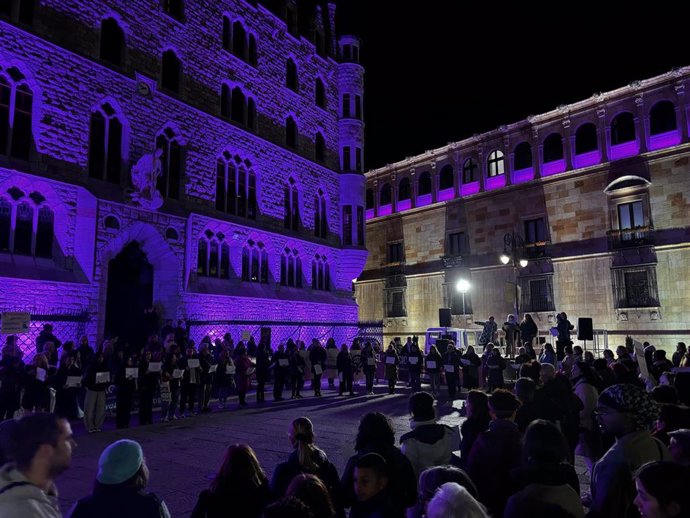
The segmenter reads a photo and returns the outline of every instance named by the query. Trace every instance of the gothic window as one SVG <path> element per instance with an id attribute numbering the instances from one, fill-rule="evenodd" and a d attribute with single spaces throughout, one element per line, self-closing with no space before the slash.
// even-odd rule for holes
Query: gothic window
<path id="1" fill-rule="evenodd" d="M 372 188 L 367 188 L 366 191 L 366 210 L 370 210 L 374 209 L 374 192 Z"/>
<path id="2" fill-rule="evenodd" d="M 179 21 L 183 21 L 184 17 L 184 4 L 183 0 L 162 0 L 163 4 L 163 10 L 166 14 L 175 19 Z"/>
<path id="3" fill-rule="evenodd" d="M 25 255 L 31 255 L 32 251 L 33 227 L 33 221 L 34 211 L 29 202 L 25 201 L 17 205 L 16 215 L 14 242 L 14 253 Z"/>
<path id="4" fill-rule="evenodd" d="M 533 164 L 532 159 L 532 150 L 531 145 L 527 142 L 522 142 L 515 148 L 514 155 L 514 166 L 515 170 L 520 170 L 532 167 Z"/>
<path id="5" fill-rule="evenodd" d="M 439 183 L 439 190 L 452 189 L 454 186 L 454 178 L 453 169 L 451 165 L 447 165 L 442 168 L 440 172 Z"/>
<path id="6" fill-rule="evenodd" d="M 247 32 L 242 23 L 239 21 L 232 22 L 227 16 L 223 16 L 223 27 L 222 44 L 223 48 L 251 65 L 255 66 L 257 62 L 257 56 L 256 39 L 254 35 Z"/>
<path id="7" fill-rule="evenodd" d="M 342 99 L 342 117 L 344 118 L 348 118 L 351 116 L 350 101 L 350 94 L 343 94 Z"/>
<path id="8" fill-rule="evenodd" d="M 343 245 L 352 245 L 352 223 L 353 225 L 352 216 L 352 205 L 344 205 L 343 208 Z"/>
<path id="9" fill-rule="evenodd" d="M 317 78 L 315 82 L 315 102 L 317 106 L 322 108 L 326 108 L 326 100 L 325 87 L 323 82 L 321 79 Z"/>
<path id="10" fill-rule="evenodd" d="M 464 232 L 456 232 L 448 234 L 447 246 L 446 247 L 448 255 L 452 256 L 463 255 L 467 253 L 466 248 L 466 241 Z"/>
<path id="11" fill-rule="evenodd" d="M 166 229 L 166 239 L 173 241 L 178 241 L 179 237 L 178 233 L 174 228 L 170 227 Z M 118 227 L 119 229 L 119 225 L 118 223 Z"/>
<path id="12" fill-rule="evenodd" d="M 404 262 L 404 249 L 403 242 L 396 242 L 394 243 L 389 243 L 388 248 L 388 263 L 397 263 Z"/>
<path id="13" fill-rule="evenodd" d="M 102 21 L 101 29 L 100 52 L 100 58 L 105 61 L 117 66 L 122 66 L 124 61 L 125 41 L 124 34 L 117 21 L 112 18 L 108 18 Z"/>
<path id="14" fill-rule="evenodd" d="M 54 232 L 54 216 L 52 211 L 48 206 L 44 206 L 39 209 L 37 222 L 35 252 L 36 257 L 52 258 L 52 251 Z"/>
<path id="15" fill-rule="evenodd" d="M 477 174 L 478 166 L 477 162 L 473 158 L 469 158 L 464 162 L 463 167 L 463 183 L 469 183 L 473 182 L 477 180 Z"/>
<path id="16" fill-rule="evenodd" d="M 243 249 L 242 260 L 242 280 L 251 282 L 255 282 L 264 284 L 268 283 L 268 256 L 267 252 L 261 243 L 254 243 L 251 239 Z"/>
<path id="17" fill-rule="evenodd" d="M 298 254 L 297 250 L 292 250 L 286 248 L 281 255 L 281 285 L 285 286 L 302 288 L 302 269 L 301 260 Z"/>
<path id="18" fill-rule="evenodd" d="M 160 149 L 162 153 L 160 157 L 162 168 L 156 187 L 165 199 L 180 199 L 180 186 L 182 177 L 183 155 L 183 151 L 177 137 L 170 128 L 166 128 L 156 139 L 156 149 Z"/>
<path id="19" fill-rule="evenodd" d="M 224 242 L 220 242 L 213 238 L 210 242 L 205 238 L 201 238 L 198 243 L 197 275 L 201 276 L 225 279 L 230 279 L 229 268 L 229 246 Z M 212 232 L 206 231 L 208 236 L 213 236 Z"/>
<path id="20" fill-rule="evenodd" d="M 200 238 L 198 244 L 197 270 L 197 274 L 201 276 L 208 276 L 208 242 L 205 238 Z"/>
<path id="21" fill-rule="evenodd" d="M 672 131 L 677 129 L 677 125 L 675 107 L 671 101 L 660 101 L 654 105 L 650 111 L 650 134 L 655 135 Z"/>
<path id="22" fill-rule="evenodd" d="M 162 59 L 161 78 L 161 87 L 170 92 L 179 93 L 180 89 L 181 73 L 181 62 L 173 50 L 168 50 L 163 53 Z"/>
<path id="23" fill-rule="evenodd" d="M 365 230 L 364 209 L 362 206 L 357 206 L 357 244 L 360 246 L 364 246 L 364 234 Z"/>
<path id="24" fill-rule="evenodd" d="M 217 159 L 216 180 L 216 210 L 231 214 L 235 214 L 236 208 L 236 170 L 231 156 L 226 151 Z"/>
<path id="25" fill-rule="evenodd" d="M 342 157 L 342 169 L 345 171 L 350 171 L 351 169 L 351 148 L 348 146 L 344 146 L 341 153 Z"/>
<path id="26" fill-rule="evenodd" d="M 10 239 L 12 220 L 12 204 L 6 199 L 0 196 L 0 252 L 5 252 L 10 251 Z"/>
<path id="27" fill-rule="evenodd" d="M 552 133 L 543 141 L 543 159 L 544 163 L 554 162 L 563 159 L 564 155 L 562 137 L 559 133 Z"/>
<path id="28" fill-rule="evenodd" d="M 239 87 L 235 87 L 232 91 L 231 96 L 231 109 L 230 116 L 233 121 L 243 124 L 245 123 L 245 119 L 246 101 L 245 97 L 242 91 Z"/>
<path id="29" fill-rule="evenodd" d="M 219 277 L 222 279 L 229 279 L 230 277 L 229 247 L 226 243 L 222 243 L 221 248 L 220 264 Z"/>
<path id="30" fill-rule="evenodd" d="M 232 26 L 232 53 L 245 60 L 247 49 L 247 35 L 245 30 L 243 26 L 239 21 L 235 21 Z"/>
<path id="31" fill-rule="evenodd" d="M 23 81 L 24 77 L 14 68 L 8 70 L 6 75 L 0 73 L 0 155 L 5 155 L 21 159 L 28 160 L 29 156 L 31 140 L 32 113 L 33 95 L 28 86 Z"/>
<path id="32" fill-rule="evenodd" d="M 326 291 L 330 291 L 330 273 L 328 261 L 325 256 L 317 254 L 312 262 L 312 289 Z"/>
<path id="33" fill-rule="evenodd" d="M 298 190 L 295 182 L 293 178 L 289 178 L 287 185 L 285 186 L 284 197 L 284 228 L 295 231 L 299 230 L 299 215 Z"/>
<path id="34" fill-rule="evenodd" d="M 286 121 L 286 145 L 294 149 L 298 148 L 298 133 L 297 126 L 295 121 L 292 117 L 288 117 Z"/>
<path id="35" fill-rule="evenodd" d="M 492 177 L 504 174 L 505 170 L 504 163 L 504 156 L 502 151 L 498 150 L 495 150 L 490 153 L 487 163 L 488 167 L 488 176 Z"/>
<path id="36" fill-rule="evenodd" d="M 355 170 L 359 172 L 363 172 L 362 150 L 360 147 L 355 147 Z"/>
<path id="37" fill-rule="evenodd" d="M 575 139 L 575 154 L 577 155 L 589 152 L 596 151 L 598 148 L 598 143 L 596 126 L 592 123 L 586 123 L 577 128 Z"/>
<path id="38" fill-rule="evenodd" d="M 321 133 L 317 133 L 315 137 L 315 156 L 316 160 L 321 161 L 325 160 L 325 139 Z"/>
<path id="39" fill-rule="evenodd" d="M 630 112 L 624 112 L 617 115 L 611 122 L 611 145 L 616 145 L 635 140 L 636 136 L 634 117 Z"/>
<path id="40" fill-rule="evenodd" d="M 323 191 L 319 189 L 314 199 L 315 205 L 315 213 L 314 236 L 322 238 L 328 238 L 328 227 L 325 197 Z"/>
<path id="41" fill-rule="evenodd" d="M 403 178 L 400 182 L 398 186 L 398 200 L 407 200 L 411 198 L 411 191 L 409 178 Z"/>
<path id="42" fill-rule="evenodd" d="M 297 68 L 295 62 L 289 57 L 286 63 L 286 86 L 293 91 L 298 92 L 298 83 Z"/>
<path id="43" fill-rule="evenodd" d="M 381 188 L 380 195 L 380 206 L 390 205 L 392 199 L 391 186 L 389 183 L 385 183 Z"/>
<path id="44" fill-rule="evenodd" d="M 119 184 L 122 167 L 122 145 L 123 127 L 111 105 L 107 103 L 91 115 L 89 153 L 89 177 Z"/>
<path id="45" fill-rule="evenodd" d="M 432 186 L 431 175 L 429 171 L 424 171 L 420 176 L 418 186 L 418 196 L 429 194 L 431 194 L 432 190 Z"/>

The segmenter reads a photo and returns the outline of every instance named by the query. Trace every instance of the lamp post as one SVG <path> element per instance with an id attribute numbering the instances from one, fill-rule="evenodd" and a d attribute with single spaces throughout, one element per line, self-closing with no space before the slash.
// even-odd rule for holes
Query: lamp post
<path id="1" fill-rule="evenodd" d="M 518 266 L 523 268 L 528 265 L 528 261 L 524 256 L 525 247 L 523 238 L 517 233 L 512 232 L 504 234 L 504 250 L 500 257 L 501 263 L 505 265 L 511 264 L 513 268 L 514 292 L 514 308 L 516 320 L 519 321 L 519 309 L 518 278 Z"/>
<path id="2" fill-rule="evenodd" d="M 464 323 L 464 329 L 468 328 L 467 327 L 467 320 L 465 306 L 465 294 L 470 290 L 471 286 L 470 282 L 466 279 L 460 279 L 457 283 L 456 288 L 462 295 L 462 307 Z"/>

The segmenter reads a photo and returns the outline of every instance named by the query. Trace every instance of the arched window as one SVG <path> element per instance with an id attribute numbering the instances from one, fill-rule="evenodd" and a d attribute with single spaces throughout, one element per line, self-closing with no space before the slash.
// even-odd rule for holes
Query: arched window
<path id="1" fill-rule="evenodd" d="M 553 162 L 564 158 L 562 138 L 560 134 L 556 133 L 552 133 L 544 140 L 543 147 L 543 159 L 544 163 Z"/>
<path id="2" fill-rule="evenodd" d="M 184 21 L 184 4 L 183 0 L 162 0 L 163 4 L 163 9 L 165 13 L 179 21 Z"/>
<path id="3" fill-rule="evenodd" d="M 16 215 L 14 242 L 14 253 L 25 255 L 31 255 L 32 251 L 33 227 L 33 209 L 29 202 L 25 201 L 17 205 Z"/>
<path id="4" fill-rule="evenodd" d="M 39 209 L 36 230 L 36 240 L 35 255 L 39 257 L 52 258 L 52 252 L 54 232 L 54 217 L 53 212 L 48 206 L 44 206 Z"/>
<path id="5" fill-rule="evenodd" d="M 219 277 L 219 244 L 217 240 L 212 240 L 210 244 L 209 261 L 209 277 Z"/>
<path id="6" fill-rule="evenodd" d="M 454 187 L 454 179 L 453 168 L 449 165 L 445 165 L 441 170 L 439 176 L 439 189 L 441 190 L 450 189 Z"/>
<path id="7" fill-rule="evenodd" d="M 392 196 L 391 187 L 389 183 L 385 183 L 381 188 L 380 195 L 380 206 L 391 205 Z"/>
<path id="8" fill-rule="evenodd" d="M 222 45 L 224 49 L 229 51 L 244 61 L 252 65 L 256 65 L 257 54 L 256 47 L 256 37 L 252 34 L 248 34 L 242 23 L 239 21 L 232 22 L 227 16 L 223 16 L 223 26 Z"/>
<path id="9" fill-rule="evenodd" d="M 477 173 L 478 169 L 478 165 L 476 160 L 472 158 L 468 158 L 463 165 L 463 183 L 470 183 L 478 180 L 478 176 Z"/>
<path id="10" fill-rule="evenodd" d="M 243 26 L 239 21 L 234 21 L 232 28 L 232 53 L 243 59 L 246 59 L 247 49 L 247 35 L 245 30 Z"/>
<path id="11" fill-rule="evenodd" d="M 325 87 L 323 81 L 318 77 L 315 82 L 315 102 L 317 106 L 322 108 L 326 108 L 326 100 Z"/>
<path id="12" fill-rule="evenodd" d="M 102 21 L 101 31 L 100 52 L 100 58 L 105 61 L 117 66 L 121 66 L 124 62 L 125 40 L 124 33 L 114 18 L 108 18 Z"/>
<path id="13" fill-rule="evenodd" d="M 374 209 L 374 193 L 373 189 L 367 187 L 366 192 L 366 210 L 370 210 Z"/>
<path id="14" fill-rule="evenodd" d="M 225 242 L 221 246 L 221 254 L 219 276 L 222 279 L 229 279 L 230 277 L 229 247 Z"/>
<path id="15" fill-rule="evenodd" d="M 110 104 L 106 103 L 91 115 L 89 151 L 89 177 L 102 180 L 117 184 L 120 183 L 122 167 L 122 145 L 123 127 L 114 110 Z"/>
<path id="16" fill-rule="evenodd" d="M 319 188 L 315 197 L 315 220 L 314 233 L 316 237 L 324 238 L 328 238 L 328 227 L 325 197 L 323 191 Z"/>
<path id="17" fill-rule="evenodd" d="M 293 91 L 298 92 L 298 83 L 297 68 L 295 62 L 289 57 L 286 63 L 286 86 Z"/>
<path id="18" fill-rule="evenodd" d="M 398 186 L 398 200 L 407 200 L 411 198 L 411 193 L 410 182 L 409 178 L 403 178 L 400 182 Z"/>
<path id="19" fill-rule="evenodd" d="M 208 276 L 208 242 L 205 238 L 201 238 L 198 242 L 197 272 L 198 275 L 203 276 Z"/>
<path id="20" fill-rule="evenodd" d="M 325 139 L 321 133 L 317 133 L 315 137 L 315 156 L 316 160 L 321 161 L 325 160 Z"/>
<path id="21" fill-rule="evenodd" d="M 532 167 L 533 163 L 532 158 L 532 152 L 531 145 L 527 142 L 522 142 L 515 148 L 514 155 L 514 170 L 520 170 Z"/>
<path id="22" fill-rule="evenodd" d="M 242 280 L 252 282 L 268 284 L 268 254 L 264 247 L 261 243 L 255 243 L 250 239 L 243 249 L 242 256 Z"/>
<path id="23" fill-rule="evenodd" d="M 617 115 L 611 122 L 611 145 L 616 145 L 636 140 L 635 123 L 633 114 L 628 112 L 624 112 Z"/>
<path id="24" fill-rule="evenodd" d="M 312 289 L 327 291 L 330 290 L 330 277 L 329 266 L 326 257 L 322 255 L 316 254 L 314 259 L 312 262 Z"/>
<path id="25" fill-rule="evenodd" d="M 650 134 L 655 135 L 673 131 L 677 129 L 676 113 L 674 104 L 669 101 L 660 101 L 654 105 L 650 111 Z"/>
<path id="26" fill-rule="evenodd" d="M 291 250 L 286 247 L 281 256 L 281 285 L 285 286 L 302 288 L 302 270 L 301 261 L 297 250 Z"/>
<path id="27" fill-rule="evenodd" d="M 418 185 L 418 195 L 423 195 L 432 193 L 432 186 L 431 175 L 429 171 L 425 171 L 420 174 Z"/>
<path id="28" fill-rule="evenodd" d="M 245 95 L 239 87 L 232 88 L 231 99 L 231 119 L 236 122 L 243 124 L 245 123 L 245 116 L 246 102 Z"/>
<path id="29" fill-rule="evenodd" d="M 10 238 L 12 219 L 12 205 L 8 200 L 3 197 L 0 197 L 0 252 L 10 251 Z"/>
<path id="30" fill-rule="evenodd" d="M 163 53 L 162 59 L 161 78 L 161 87 L 166 90 L 176 93 L 179 93 L 180 89 L 181 73 L 181 63 L 174 51 L 168 50 Z"/>
<path id="31" fill-rule="evenodd" d="M 25 160 L 29 160 L 32 138 L 32 116 L 33 94 L 27 85 L 23 82 L 24 76 L 15 68 L 7 70 L 7 75 L 2 75 L 0 70 L 0 155 L 6 155 Z"/>
<path id="32" fill-rule="evenodd" d="M 586 123 L 577 128 L 575 139 L 575 154 L 578 155 L 598 150 L 598 143 L 596 126 L 592 123 Z"/>
<path id="33" fill-rule="evenodd" d="M 253 34 L 249 34 L 248 39 L 248 63 L 254 66 L 258 65 L 257 64 L 257 47 L 256 38 Z"/>
<path id="34" fill-rule="evenodd" d="M 299 229 L 299 213 L 298 190 L 295 182 L 293 178 L 289 178 L 288 182 L 285 187 L 284 194 L 284 227 L 289 230 L 298 231 Z"/>
<path id="35" fill-rule="evenodd" d="M 504 160 L 504 156 L 502 151 L 498 150 L 493 150 L 489 155 L 487 163 L 488 167 L 488 176 L 492 177 L 504 174 L 505 173 Z"/>
<path id="36" fill-rule="evenodd" d="M 253 130 L 256 129 L 256 104 L 254 99 L 248 96 L 247 105 L 247 120 L 246 124 L 248 128 Z"/>
<path id="37" fill-rule="evenodd" d="M 236 200 L 237 196 L 236 179 L 236 169 L 229 152 L 225 152 L 217 159 L 216 184 L 216 210 L 231 214 L 236 214 Z"/>
<path id="38" fill-rule="evenodd" d="M 174 228 L 170 227 L 166 229 L 166 239 L 173 241 L 178 241 L 179 237 L 178 233 Z"/>
<path id="39" fill-rule="evenodd" d="M 297 148 L 298 142 L 298 133 L 297 126 L 295 121 L 292 117 L 288 117 L 286 121 L 286 146 L 293 148 Z"/>
<path id="40" fill-rule="evenodd" d="M 104 227 L 108 229 L 118 230 L 122 227 L 120 227 L 120 223 L 119 220 L 114 216 L 110 215 L 105 218 L 104 223 Z"/>
<path id="41" fill-rule="evenodd" d="M 180 199 L 180 187 L 182 176 L 183 154 L 182 149 L 177 137 L 170 128 L 166 128 L 156 139 L 156 148 L 162 151 L 160 158 L 162 167 L 160 176 L 158 178 L 156 187 L 165 199 Z"/>

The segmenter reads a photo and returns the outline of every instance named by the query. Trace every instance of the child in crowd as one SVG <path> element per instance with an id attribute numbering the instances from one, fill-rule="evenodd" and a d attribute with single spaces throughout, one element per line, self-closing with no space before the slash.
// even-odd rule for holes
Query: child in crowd
<path id="1" fill-rule="evenodd" d="M 350 518 L 392 517 L 394 508 L 386 491 L 388 484 L 387 464 L 384 458 L 376 453 L 367 453 L 358 459 L 355 465 L 353 478 L 354 484 L 354 489 L 357 500 L 352 506 L 350 513 Z"/>

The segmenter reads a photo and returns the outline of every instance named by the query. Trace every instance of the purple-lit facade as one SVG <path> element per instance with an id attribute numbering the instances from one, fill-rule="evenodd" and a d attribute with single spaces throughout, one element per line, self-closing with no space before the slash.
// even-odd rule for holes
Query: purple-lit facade
<path id="1" fill-rule="evenodd" d="M 12 1 L 0 20 L 0 311 L 27 311 L 37 316 L 87 315 L 83 330 L 94 342 L 106 334 L 106 308 L 113 286 L 108 285 L 110 263 L 133 241 L 153 269 L 151 302 L 163 318 L 196 321 L 239 321 L 259 339 L 259 327 L 283 322 L 274 343 L 313 325 L 340 323 L 336 340 L 344 340 L 356 333 L 357 311 L 350 286 L 365 264 L 362 94 L 364 70 L 359 63 L 359 41 L 354 36 L 335 37 L 335 5 L 323 3 L 307 14 L 289 0 L 273 10 L 251 1 L 185 2 L 79 2 L 46 0 L 39 3 Z M 58 321 L 54 330 L 61 340 L 78 338 L 62 335 Z M 308 16 L 309 24 L 298 23 L 298 16 Z"/>
<path id="2" fill-rule="evenodd" d="M 387 336 L 423 335 L 427 328 L 439 326 L 438 308 L 450 306 L 456 328 L 495 315 L 498 321 L 514 311 L 516 291 L 521 312 L 531 312 L 546 336 L 557 311 L 566 311 L 570 317 L 594 317 L 594 328 L 608 331 L 611 345 L 623 342 L 620 335 L 633 334 L 670 349 L 687 334 L 686 316 L 690 311 L 690 301 L 685 280 L 690 274 L 690 205 L 687 200 L 690 183 L 690 105 L 687 94 L 690 83 L 690 66 L 567 105 L 367 172 L 366 210 L 369 259 L 355 287 L 361 320 L 383 319 Z M 506 234 L 516 233 L 525 241 L 520 253 L 530 260 L 527 267 L 514 269 L 499 262 Z M 455 287 L 459 279 L 470 280 L 472 287 L 463 300 Z"/>

